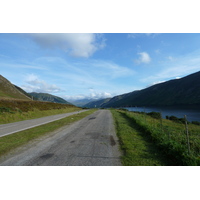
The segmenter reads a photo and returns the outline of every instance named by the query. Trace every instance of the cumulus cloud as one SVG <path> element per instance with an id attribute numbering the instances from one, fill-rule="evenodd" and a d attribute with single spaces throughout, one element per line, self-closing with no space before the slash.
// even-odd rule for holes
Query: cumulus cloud
<path id="1" fill-rule="evenodd" d="M 63 50 L 68 53 L 72 56 L 77 57 L 89 57 L 94 54 L 97 50 L 104 48 L 106 44 L 105 41 L 106 41 L 102 34 L 84 33 L 36 33 L 34 34 L 28 34 L 36 43 L 43 47 L 48 48 L 58 48 Z"/>
<path id="2" fill-rule="evenodd" d="M 94 99 L 100 99 L 112 97 L 112 95 L 110 93 L 106 92 L 97 92 L 93 89 L 90 89 L 90 93 L 91 92 L 89 96 L 89 98 Z"/>
<path id="3" fill-rule="evenodd" d="M 99 99 L 110 98 L 114 96 L 110 93 L 106 92 L 98 92 L 93 89 L 90 89 L 90 93 L 88 94 L 82 95 L 84 94 L 70 96 L 68 95 L 63 96 L 64 99 L 65 97 L 65 99 L 70 101 L 71 100 L 79 100 L 86 99 L 97 100 Z"/>
<path id="4" fill-rule="evenodd" d="M 38 92 L 49 93 L 53 93 L 60 92 L 61 90 L 60 88 L 53 84 L 49 84 L 44 81 L 45 80 L 41 80 L 36 76 L 37 75 L 31 74 L 27 76 L 25 82 L 28 84 L 26 85 L 22 85 L 22 89 L 23 89 L 27 92 Z"/>
<path id="5" fill-rule="evenodd" d="M 151 59 L 148 53 L 144 52 L 140 52 L 142 53 L 138 53 L 139 57 L 137 60 L 134 61 L 138 64 L 144 63 L 147 64 L 151 62 Z"/>

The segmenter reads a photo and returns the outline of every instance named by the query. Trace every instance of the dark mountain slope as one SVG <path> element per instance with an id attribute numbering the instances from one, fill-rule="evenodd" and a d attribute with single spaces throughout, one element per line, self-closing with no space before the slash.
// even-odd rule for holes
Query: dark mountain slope
<path id="1" fill-rule="evenodd" d="M 200 71 L 195 73 L 187 76 L 180 79 L 178 79 L 167 81 L 163 83 L 157 84 L 139 91 L 136 91 L 122 95 L 121 95 L 114 97 L 108 102 L 100 106 L 103 107 L 113 107 L 136 106 L 150 106 L 173 105 L 200 105 Z"/>
<path id="2" fill-rule="evenodd" d="M 97 106 L 97 108 L 102 107 L 103 107 L 104 104 L 108 102 L 111 98 L 106 98 L 108 99 L 103 99 L 95 101 L 90 102 L 84 105 L 84 107 L 91 108 L 96 108 Z"/>

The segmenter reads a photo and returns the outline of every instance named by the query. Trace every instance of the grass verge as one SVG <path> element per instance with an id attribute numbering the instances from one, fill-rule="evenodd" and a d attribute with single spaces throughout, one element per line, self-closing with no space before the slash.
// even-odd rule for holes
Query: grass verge
<path id="1" fill-rule="evenodd" d="M 153 141 L 154 145 L 158 147 L 163 155 L 172 161 L 173 165 L 186 166 L 200 166 L 200 125 L 189 124 L 187 129 L 189 134 L 186 134 L 186 128 L 185 124 L 176 122 L 162 118 L 158 119 L 152 117 L 144 113 L 131 112 L 125 111 L 117 111 L 122 113 L 131 120 L 131 123 L 136 124 L 139 130 L 149 137 Z"/>
<path id="2" fill-rule="evenodd" d="M 50 102 L 32 101 L 28 101 L 16 99 L 1 99 L 0 97 L 0 124 L 10 123 L 23 120 L 32 119 L 47 116 L 59 114 L 76 111 L 82 109 L 73 105 L 56 103 Z"/>
<path id="3" fill-rule="evenodd" d="M 123 165 L 128 166 L 163 166 L 172 165 L 172 163 L 161 154 L 160 151 L 151 140 L 151 139 L 148 135 L 144 134 L 132 120 L 123 112 L 118 111 L 114 110 L 111 110 L 112 113 L 115 120 L 116 128 L 118 137 L 120 142 L 121 150 L 122 150 L 124 155 L 123 155 L 121 159 Z"/>
<path id="4" fill-rule="evenodd" d="M 35 108 L 32 110 L 25 112 L 20 112 L 20 111 L 12 113 L 8 112 L 0 113 L 0 124 L 3 124 L 15 122 L 25 120 L 33 119 L 47 116 L 66 113 L 77 111 L 82 109 L 81 108 L 75 107 L 69 107 L 67 108 L 58 109 L 44 110 L 39 110 Z"/>
<path id="5" fill-rule="evenodd" d="M 30 141 L 44 135 L 49 133 L 63 126 L 68 125 L 85 117 L 88 115 L 89 115 L 96 111 L 97 110 L 94 109 L 73 115 L 70 116 L 57 121 L 53 122 L 43 125 L 30 129 L 26 130 L 16 133 L 6 136 L 0 138 L 0 156 L 1 156 L 7 153 L 15 148 L 25 144 Z"/>

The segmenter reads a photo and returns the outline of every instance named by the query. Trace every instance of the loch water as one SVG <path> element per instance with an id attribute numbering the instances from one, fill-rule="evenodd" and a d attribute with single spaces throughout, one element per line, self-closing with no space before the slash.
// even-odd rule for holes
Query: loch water
<path id="1" fill-rule="evenodd" d="M 190 106 L 168 106 L 150 107 L 123 107 L 126 109 L 130 111 L 136 111 L 149 113 L 150 112 L 159 112 L 162 114 L 162 118 L 166 118 L 166 116 L 175 116 L 179 118 L 184 118 L 184 114 L 185 115 L 187 116 L 187 120 L 191 122 L 192 121 L 199 121 L 200 123 L 200 106 L 192 105 Z"/>

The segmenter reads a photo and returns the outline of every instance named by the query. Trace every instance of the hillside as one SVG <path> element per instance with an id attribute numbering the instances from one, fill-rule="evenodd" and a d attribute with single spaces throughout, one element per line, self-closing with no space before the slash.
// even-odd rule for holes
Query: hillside
<path id="1" fill-rule="evenodd" d="M 167 81 L 163 83 L 157 84 L 141 90 L 113 97 L 106 103 L 101 104 L 100 107 L 115 107 L 138 106 L 153 106 L 176 105 L 200 105 L 200 71 L 182 78 L 173 80 Z M 95 102 L 92 103 L 95 104 Z"/>
<path id="2" fill-rule="evenodd" d="M 103 99 L 95 101 L 90 102 L 84 105 L 84 107 L 91 108 L 96 108 L 94 107 L 100 108 L 98 107 L 103 107 L 103 105 L 110 101 L 111 98 L 106 98 L 108 99 Z"/>
<path id="3" fill-rule="evenodd" d="M 69 101 L 67 98 L 67 102 L 68 101 L 74 105 L 79 107 L 83 107 L 88 103 L 92 101 L 91 99 L 85 98 L 86 99 L 74 100 L 69 99 Z"/>
<path id="4" fill-rule="evenodd" d="M 16 99 L 27 100 L 31 100 L 31 98 L 30 98 L 24 94 L 24 93 L 19 90 L 9 81 L 1 75 L 0 76 L 0 99 Z"/>
<path id="5" fill-rule="evenodd" d="M 14 85 L 14 87 L 20 91 L 22 93 L 27 96 L 31 99 L 32 99 L 32 96 L 30 95 L 21 88 L 18 86 Z M 33 98 L 33 100 L 34 100 L 34 99 Z"/>
<path id="6" fill-rule="evenodd" d="M 39 93 L 31 92 L 33 93 L 28 93 L 29 95 L 40 101 L 52 102 L 57 103 L 68 104 L 72 104 L 67 101 L 59 97 L 46 93 Z"/>

